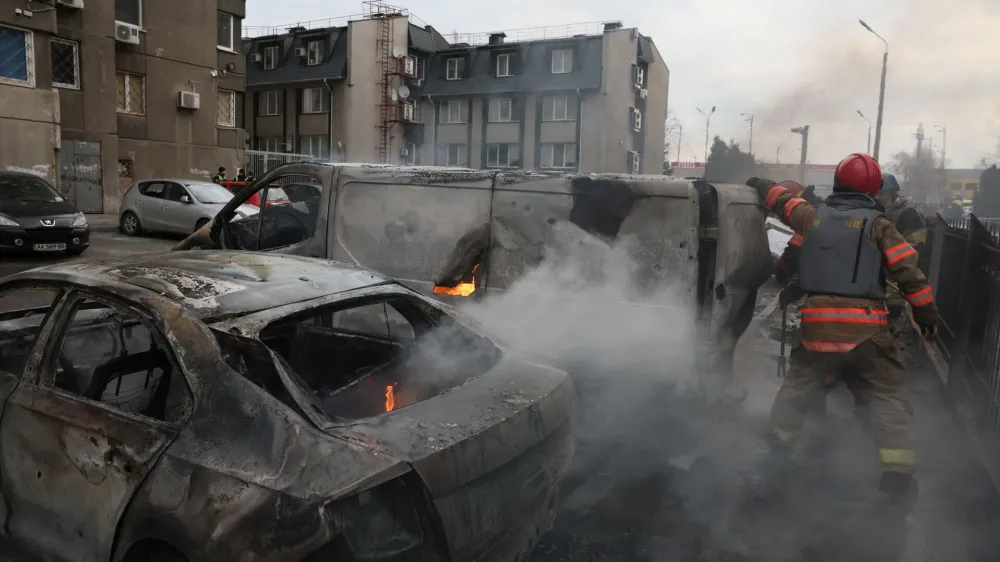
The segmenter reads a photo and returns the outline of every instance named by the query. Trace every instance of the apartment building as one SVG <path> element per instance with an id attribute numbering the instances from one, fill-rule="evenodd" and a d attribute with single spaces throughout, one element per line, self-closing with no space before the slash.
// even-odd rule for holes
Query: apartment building
<path id="1" fill-rule="evenodd" d="M 247 130 L 257 150 L 298 153 L 339 161 L 600 172 L 660 174 L 670 72 L 651 39 L 618 23 L 605 24 L 595 32 L 552 37 L 552 29 L 530 30 L 546 38 L 508 40 L 505 32 L 448 39 L 428 25 L 418 25 L 403 11 L 373 11 L 340 27 L 299 25 L 278 33 L 275 28 L 243 41 L 247 61 Z"/>
<path id="2" fill-rule="evenodd" d="M 238 51 L 246 0 L 0 0 L 0 131 L 0 164 L 6 169 L 26 170 L 47 177 L 84 212 L 117 212 L 123 191 L 136 179 L 158 176 L 206 178 L 221 165 L 235 170 L 247 139 L 242 127 L 245 58 Z"/>

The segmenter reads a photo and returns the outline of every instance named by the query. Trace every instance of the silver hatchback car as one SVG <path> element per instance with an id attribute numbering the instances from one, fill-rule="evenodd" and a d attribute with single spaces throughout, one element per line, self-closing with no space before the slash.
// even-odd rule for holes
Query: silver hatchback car
<path id="1" fill-rule="evenodd" d="M 197 230 L 212 219 L 234 195 L 229 190 L 218 184 L 195 180 L 151 179 L 135 183 L 124 195 L 120 214 L 119 229 L 127 235 L 134 236 L 144 231 L 155 231 L 188 235 Z M 244 216 L 250 216 L 259 212 L 257 207 L 250 205 L 240 205 L 238 213 Z"/>

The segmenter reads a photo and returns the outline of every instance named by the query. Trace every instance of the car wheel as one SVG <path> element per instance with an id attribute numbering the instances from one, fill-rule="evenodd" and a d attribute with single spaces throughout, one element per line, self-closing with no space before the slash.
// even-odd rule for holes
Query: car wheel
<path id="1" fill-rule="evenodd" d="M 127 211 L 121 216 L 120 223 L 120 228 L 123 233 L 130 236 L 136 236 L 142 232 L 141 224 L 137 215 L 131 211 Z"/>
<path id="2" fill-rule="evenodd" d="M 196 232 L 206 225 L 211 220 L 203 218 L 198 221 L 197 222 L 194 229 L 194 232 Z"/>

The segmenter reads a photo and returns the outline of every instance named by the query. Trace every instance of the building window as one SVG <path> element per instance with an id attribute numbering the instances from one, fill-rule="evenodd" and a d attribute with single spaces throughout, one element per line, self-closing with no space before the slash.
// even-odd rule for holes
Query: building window
<path id="1" fill-rule="evenodd" d="M 281 96 L 281 91 L 272 90 L 263 93 L 260 105 L 260 111 L 262 116 L 275 116 L 281 114 L 280 102 Z"/>
<path id="2" fill-rule="evenodd" d="M 0 26 L 0 83 L 30 86 L 34 86 L 33 34 L 31 32 L 4 26 Z"/>
<path id="3" fill-rule="evenodd" d="M 125 72 L 116 72 L 117 86 L 117 112 L 126 114 L 139 115 L 145 115 L 145 89 L 144 76 Z"/>
<path id="4" fill-rule="evenodd" d="M 643 88 L 645 81 L 645 74 L 644 70 L 641 66 L 637 65 L 633 65 L 633 82 L 636 88 Z"/>
<path id="5" fill-rule="evenodd" d="M 968 183 L 965 183 L 965 191 L 974 192 L 978 187 L 978 182 L 972 182 Z"/>
<path id="6" fill-rule="evenodd" d="M 467 100 L 449 100 L 441 104 L 441 117 L 440 122 L 443 124 L 463 124 L 468 122 L 468 105 Z"/>
<path id="7" fill-rule="evenodd" d="M 217 125 L 221 127 L 229 127 L 231 128 L 236 126 L 236 92 L 219 89 L 217 93 Z"/>
<path id="8" fill-rule="evenodd" d="M 464 71 L 464 66 L 465 62 L 464 58 L 459 57 L 457 58 L 449 58 L 446 62 L 446 80 L 460 80 Z"/>
<path id="9" fill-rule="evenodd" d="M 234 51 L 234 15 L 219 11 L 217 14 L 217 47 L 225 50 Z"/>
<path id="10" fill-rule="evenodd" d="M 143 13 L 143 8 L 142 4 L 143 0 L 115 0 L 115 21 L 125 23 L 137 26 L 142 28 L 143 23 L 142 19 Z"/>
<path id="11" fill-rule="evenodd" d="M 439 159 L 441 165 L 447 166 L 466 167 L 468 164 L 468 147 L 464 144 L 447 144 L 442 147 Z"/>
<path id="12" fill-rule="evenodd" d="M 552 61 L 551 70 L 553 74 L 571 73 L 573 63 L 573 49 L 559 49 L 552 52 Z"/>
<path id="13" fill-rule="evenodd" d="M 50 42 L 50 54 L 53 86 L 63 88 L 80 89 L 78 42 L 52 38 Z"/>
<path id="14" fill-rule="evenodd" d="M 311 41 L 307 43 L 307 65 L 311 66 L 320 64 L 323 59 L 322 46 L 323 48 L 323 41 Z"/>
<path id="15" fill-rule="evenodd" d="M 330 157 L 330 150 L 329 137 L 326 135 L 305 135 L 300 137 L 300 153 L 309 155 L 315 158 L 323 158 L 325 159 Z"/>
<path id="16" fill-rule="evenodd" d="M 519 151 L 519 144 L 499 143 L 501 144 L 488 144 L 486 148 L 486 158 L 487 162 L 486 167 L 491 168 L 516 168 L 520 166 Z"/>
<path id="17" fill-rule="evenodd" d="M 318 87 L 316 88 L 307 88 L 302 91 L 302 113 L 321 113 L 329 111 L 329 91 L 325 88 Z"/>
<path id="18" fill-rule="evenodd" d="M 542 121 L 570 121 L 575 119 L 575 115 L 571 108 L 571 102 L 569 96 L 563 95 L 559 96 L 551 96 L 543 98 L 542 107 Z"/>
<path id="19" fill-rule="evenodd" d="M 279 56 L 279 46 L 266 46 L 263 51 L 263 66 L 264 70 L 270 70 L 276 67 Z"/>
<path id="20" fill-rule="evenodd" d="M 259 137 L 257 141 L 258 150 L 269 152 L 279 152 L 279 147 L 280 141 L 279 137 Z"/>
<path id="21" fill-rule="evenodd" d="M 489 105 L 488 118 L 489 122 L 508 122 L 512 121 L 512 99 L 508 98 L 495 98 L 489 100 Z"/>
<path id="22" fill-rule="evenodd" d="M 416 70 L 416 74 L 415 79 L 420 81 L 424 80 L 426 76 L 426 72 L 427 60 L 418 58 L 415 65 Z"/>
<path id="23" fill-rule="evenodd" d="M 632 107 L 630 110 L 631 117 L 630 119 L 632 130 L 639 133 L 642 129 L 642 114 L 640 110 L 636 108 Z"/>
<path id="24" fill-rule="evenodd" d="M 566 143 L 541 143 L 541 168 L 556 168 L 560 169 L 575 168 L 577 164 L 576 144 Z"/>
<path id="25" fill-rule="evenodd" d="M 498 54 L 496 60 L 496 73 L 497 77 L 507 77 L 511 76 L 510 69 L 510 54 Z"/>
<path id="26" fill-rule="evenodd" d="M 641 154 L 636 151 L 627 151 L 627 166 L 628 172 L 633 174 L 637 174 L 641 173 Z"/>

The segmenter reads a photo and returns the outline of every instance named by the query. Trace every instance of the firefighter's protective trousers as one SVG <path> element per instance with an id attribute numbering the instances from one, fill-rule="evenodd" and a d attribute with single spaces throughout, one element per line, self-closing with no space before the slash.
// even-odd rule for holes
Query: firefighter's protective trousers
<path id="1" fill-rule="evenodd" d="M 772 438 L 777 446 L 788 446 L 801 428 L 809 412 L 824 395 L 824 382 L 828 374 L 845 370 L 855 375 L 844 379 L 859 406 L 868 412 L 881 466 L 887 471 L 913 473 L 916 463 L 913 439 L 910 429 L 912 414 L 908 390 L 904 378 L 905 372 L 900 354 L 890 333 L 884 330 L 845 353 L 814 352 L 797 345 L 790 354 L 790 367 L 773 405 L 770 416 Z"/>

